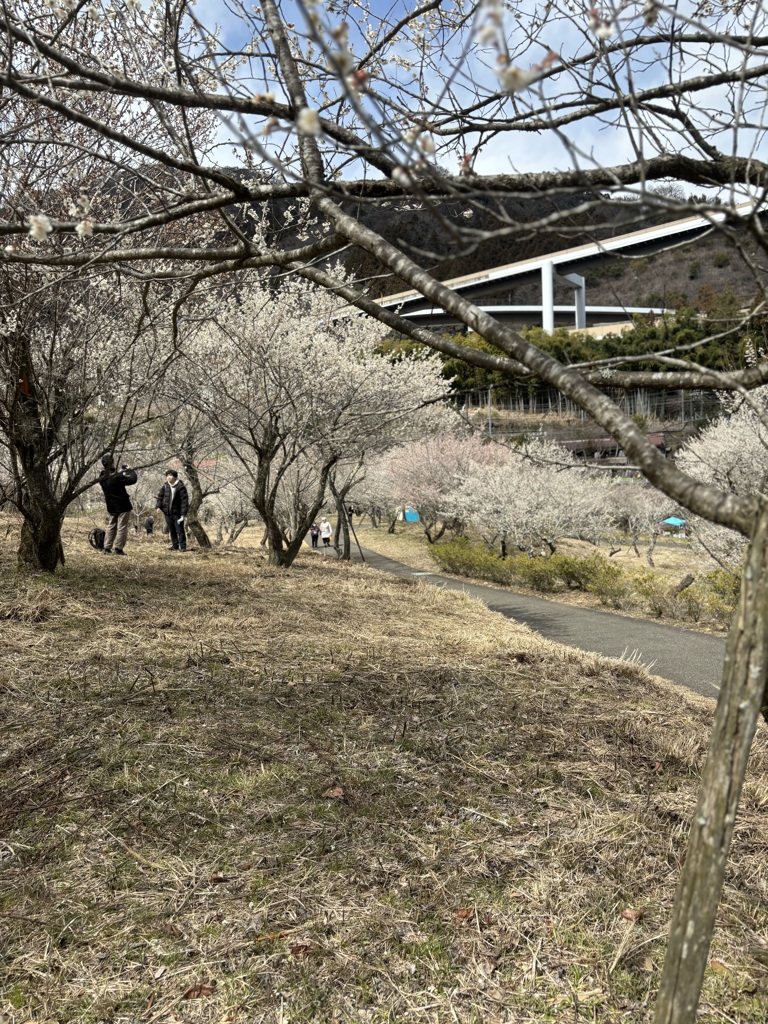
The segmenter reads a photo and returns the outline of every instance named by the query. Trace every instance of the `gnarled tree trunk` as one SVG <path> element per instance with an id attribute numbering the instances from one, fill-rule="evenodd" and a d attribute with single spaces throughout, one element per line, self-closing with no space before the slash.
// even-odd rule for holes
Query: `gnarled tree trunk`
<path id="1" fill-rule="evenodd" d="M 183 463 L 183 469 L 186 476 L 189 502 L 186 520 L 187 530 L 193 534 L 197 543 L 200 548 L 209 549 L 213 546 L 199 518 L 199 511 L 205 496 L 200 481 L 196 466 L 191 458 L 184 458 Z"/>
<path id="2" fill-rule="evenodd" d="M 56 505 L 25 509 L 22 523 L 19 547 L 17 553 L 17 564 L 19 569 L 25 571 L 41 571 L 54 573 L 58 565 L 65 561 L 61 536 L 61 513 Z"/>

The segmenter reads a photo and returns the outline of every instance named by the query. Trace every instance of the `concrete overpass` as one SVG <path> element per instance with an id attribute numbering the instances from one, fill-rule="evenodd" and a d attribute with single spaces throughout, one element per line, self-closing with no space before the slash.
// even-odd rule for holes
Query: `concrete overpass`
<path id="1" fill-rule="evenodd" d="M 498 319 L 519 326 L 539 321 L 544 330 L 551 333 L 556 325 L 568 323 L 580 329 L 629 319 L 636 314 L 661 315 L 665 309 L 646 307 L 591 307 L 587 305 L 585 279 L 580 272 L 618 256 L 638 258 L 678 245 L 684 245 L 712 231 L 717 225 L 734 216 L 734 210 L 725 209 L 698 216 L 687 217 L 592 243 L 582 244 L 545 255 L 450 279 L 443 283 Z M 457 319 L 445 313 L 441 308 L 429 305 L 417 291 L 404 291 L 377 300 L 383 307 L 396 310 L 407 319 L 432 326 L 458 324 Z M 541 304 L 521 306 L 493 304 L 492 299 L 508 280 L 519 282 L 537 277 L 541 283 Z M 574 305 L 554 305 L 555 281 L 568 285 L 574 292 Z M 755 209 L 750 202 L 736 208 L 735 216 L 745 216 Z M 491 304 L 483 305 L 483 298 L 491 298 Z"/>

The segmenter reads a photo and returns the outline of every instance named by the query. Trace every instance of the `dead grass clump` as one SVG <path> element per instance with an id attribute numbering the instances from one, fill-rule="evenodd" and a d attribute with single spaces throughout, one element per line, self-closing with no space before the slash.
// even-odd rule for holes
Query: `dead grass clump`
<path id="1" fill-rule="evenodd" d="M 712 707 L 653 682 L 638 667 L 558 648 L 460 595 L 309 556 L 288 573 L 271 569 L 255 549 L 180 559 L 146 545 L 109 564 L 83 545 L 70 552 L 66 569 L 49 584 L 56 615 L 32 628 L 16 622 L 4 651 L 0 716 L 0 928 L 4 962 L 0 1002 L 10 1021 L 109 1022 L 432 1022 L 647 1021 L 663 955 L 664 939 Z M 758 737 L 707 979 L 701 1021 L 763 1022 L 768 1012 L 765 965 L 750 953 L 768 939 L 765 804 L 768 745 L 764 729 Z M 24 603 L 24 585 L 12 580 L 9 601 Z"/>
<path id="2" fill-rule="evenodd" d="M 11 623 L 17 622 L 24 623 L 37 623 L 46 621 L 54 614 L 55 596 L 49 587 L 37 587 L 33 586 L 21 586 L 15 596 L 11 599 L 0 600 L 0 621 Z"/>

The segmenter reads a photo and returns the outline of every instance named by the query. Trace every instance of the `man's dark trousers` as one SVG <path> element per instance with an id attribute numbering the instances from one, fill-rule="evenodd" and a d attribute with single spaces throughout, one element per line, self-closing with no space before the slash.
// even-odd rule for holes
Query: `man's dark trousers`
<path id="1" fill-rule="evenodd" d="M 184 523 L 178 521 L 178 519 L 172 515 L 166 513 L 165 517 L 170 536 L 172 547 L 179 550 L 185 551 L 187 544 Z"/>

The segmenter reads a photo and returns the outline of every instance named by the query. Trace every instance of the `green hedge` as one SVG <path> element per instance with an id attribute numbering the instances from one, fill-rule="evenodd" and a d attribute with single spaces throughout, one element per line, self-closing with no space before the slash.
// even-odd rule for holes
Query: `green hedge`
<path id="1" fill-rule="evenodd" d="M 460 538 L 429 548 L 433 557 L 444 570 L 457 575 L 470 576 L 505 585 L 524 585 L 540 592 L 555 593 L 571 589 L 596 593 L 606 603 L 615 604 L 616 598 L 624 594 L 626 573 L 597 554 L 584 558 L 556 553 L 548 558 L 518 554 L 504 559 L 493 549 L 486 545 L 472 543 L 465 538 Z"/>
<path id="2" fill-rule="evenodd" d="M 595 594 L 603 605 L 617 609 L 640 611 L 657 617 L 696 622 L 710 622 L 722 628 L 728 627 L 739 592 L 739 574 L 715 569 L 678 595 L 650 571 L 626 571 L 598 554 L 582 557 L 555 553 L 550 557 L 530 557 L 524 554 L 503 558 L 490 546 L 459 538 L 429 547 L 430 554 L 444 571 L 457 575 L 472 577 L 505 586 L 522 586 L 544 593 L 552 594 L 569 590 L 576 590 Z"/>

